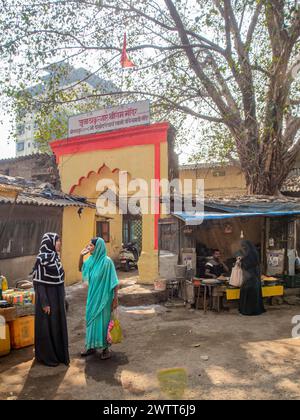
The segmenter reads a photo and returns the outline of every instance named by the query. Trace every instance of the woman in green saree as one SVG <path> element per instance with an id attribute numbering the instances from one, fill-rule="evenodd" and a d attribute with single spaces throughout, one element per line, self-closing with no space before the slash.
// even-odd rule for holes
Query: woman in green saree
<path id="1" fill-rule="evenodd" d="M 107 336 L 108 326 L 111 319 L 111 312 L 117 307 L 118 303 L 117 293 L 119 281 L 117 275 L 113 262 L 107 255 L 105 243 L 102 238 L 94 238 L 91 242 L 81 253 L 79 264 L 79 268 L 83 275 L 83 280 L 88 282 L 88 292 L 86 308 L 86 336 L 85 351 L 80 354 L 84 357 L 95 353 L 97 349 L 102 349 L 101 359 L 106 359 L 110 357 L 109 346 L 107 342 Z M 90 256 L 83 263 L 83 256 L 90 253 Z"/>

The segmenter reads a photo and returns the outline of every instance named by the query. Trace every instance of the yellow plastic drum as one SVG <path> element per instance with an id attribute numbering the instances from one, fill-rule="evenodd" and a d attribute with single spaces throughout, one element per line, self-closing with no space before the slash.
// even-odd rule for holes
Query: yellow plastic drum
<path id="1" fill-rule="evenodd" d="M 18 349 L 33 345 L 34 343 L 34 316 L 26 316 L 15 319 L 10 324 L 11 345 L 13 349 Z"/>
<path id="2" fill-rule="evenodd" d="M 10 332 L 8 324 L 2 324 L 0 319 L 0 357 L 5 356 L 9 354 L 11 349 L 10 336 Z"/>

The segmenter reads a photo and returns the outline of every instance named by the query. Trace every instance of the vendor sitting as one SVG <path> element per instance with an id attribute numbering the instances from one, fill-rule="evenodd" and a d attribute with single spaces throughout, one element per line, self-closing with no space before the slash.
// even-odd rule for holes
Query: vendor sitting
<path id="1" fill-rule="evenodd" d="M 221 260 L 221 253 L 219 249 L 214 249 L 212 258 L 206 263 L 205 268 L 205 276 L 209 278 L 217 278 L 221 276 L 229 273 L 229 270 L 225 263 Z"/>

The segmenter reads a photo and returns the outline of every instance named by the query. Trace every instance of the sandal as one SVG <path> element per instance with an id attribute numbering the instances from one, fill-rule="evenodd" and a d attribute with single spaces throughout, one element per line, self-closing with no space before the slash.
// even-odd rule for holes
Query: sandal
<path id="1" fill-rule="evenodd" d="M 81 353 L 81 357 L 86 357 L 92 355 L 96 353 L 96 350 L 94 349 L 90 349 L 86 350 L 82 352 Z"/>
<path id="2" fill-rule="evenodd" d="M 112 353 L 107 349 L 104 349 L 100 357 L 102 361 L 103 360 L 106 360 L 111 358 L 112 357 Z"/>

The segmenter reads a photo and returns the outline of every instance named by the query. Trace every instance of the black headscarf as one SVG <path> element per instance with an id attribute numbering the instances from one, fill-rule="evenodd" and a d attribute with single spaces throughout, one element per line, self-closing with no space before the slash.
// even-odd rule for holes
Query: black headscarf
<path id="1" fill-rule="evenodd" d="M 56 243 L 59 238 L 58 234 L 49 232 L 44 235 L 42 239 L 40 248 L 35 265 L 33 269 L 33 281 L 38 283 L 51 284 L 56 284 L 58 285 L 64 283 L 64 271 L 61 263 L 60 258 L 55 248 Z"/>
<path id="2" fill-rule="evenodd" d="M 98 238 L 99 237 L 96 237 L 91 239 L 91 242 L 95 247 L 98 239 Z"/>
<path id="3" fill-rule="evenodd" d="M 259 255 L 257 250 L 253 243 L 248 240 L 244 240 L 240 242 L 242 247 L 241 250 L 242 258 L 243 256 L 242 264 L 245 268 L 252 267 L 256 267 L 260 265 Z"/>

